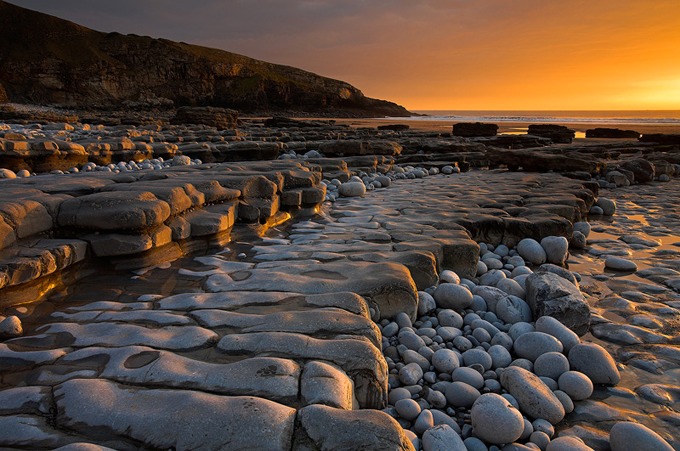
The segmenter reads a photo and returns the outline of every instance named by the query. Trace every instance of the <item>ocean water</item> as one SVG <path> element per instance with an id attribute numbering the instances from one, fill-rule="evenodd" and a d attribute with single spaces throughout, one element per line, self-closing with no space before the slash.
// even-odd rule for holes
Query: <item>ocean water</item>
<path id="1" fill-rule="evenodd" d="M 428 110 L 413 112 L 427 116 L 415 116 L 410 119 L 414 120 L 476 122 L 513 123 L 561 123 L 580 124 L 596 126 L 617 125 L 673 126 L 680 127 L 680 110 L 641 110 L 619 111 L 506 111 L 481 110 L 477 111 L 465 110 Z"/>

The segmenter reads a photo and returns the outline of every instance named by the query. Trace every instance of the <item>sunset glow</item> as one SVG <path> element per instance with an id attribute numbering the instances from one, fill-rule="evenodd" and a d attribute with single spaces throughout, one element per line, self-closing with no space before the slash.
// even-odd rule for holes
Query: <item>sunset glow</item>
<path id="1" fill-rule="evenodd" d="M 392 100 L 412 110 L 454 109 L 680 109 L 680 2 L 676 0 L 635 1 L 621 0 L 547 2 L 543 0 L 425 1 L 299 1 L 225 2 L 207 0 L 190 7 L 180 1 L 144 2 L 125 0 L 113 3 L 96 0 L 86 9 L 76 0 L 49 2 L 38 0 L 16 0 L 17 4 L 66 18 L 96 29 L 163 37 L 228 50 L 271 62 L 294 66 L 354 84 L 368 96 Z"/>

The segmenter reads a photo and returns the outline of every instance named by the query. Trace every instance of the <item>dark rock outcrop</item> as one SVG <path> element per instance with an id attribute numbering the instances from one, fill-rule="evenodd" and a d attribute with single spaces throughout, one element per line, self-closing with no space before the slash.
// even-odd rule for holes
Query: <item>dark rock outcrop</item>
<path id="1" fill-rule="evenodd" d="M 555 143 L 571 143 L 575 135 L 575 131 L 565 126 L 550 124 L 533 124 L 528 126 L 528 135 L 550 138 Z"/>
<path id="2" fill-rule="evenodd" d="M 644 159 L 639 158 L 637 159 L 629 160 L 621 164 L 621 167 L 626 170 L 631 171 L 634 175 L 634 181 L 641 183 L 648 183 L 654 180 L 655 174 L 655 168 L 653 164 L 648 161 Z"/>
<path id="3" fill-rule="evenodd" d="M 389 124 L 387 125 L 381 125 L 377 127 L 378 130 L 385 131 L 406 131 L 410 129 L 410 126 L 406 124 Z"/>
<path id="4" fill-rule="evenodd" d="M 238 112 L 234 110 L 211 107 L 180 107 L 177 111 L 171 122 L 175 124 L 192 124 L 205 125 L 222 130 L 227 129 L 232 129 L 236 127 L 238 123 Z"/>
<path id="5" fill-rule="evenodd" d="M 597 128 L 586 130 L 586 138 L 606 138 L 611 139 L 632 138 L 636 139 L 640 138 L 640 133 L 636 131 L 632 130 L 625 130 L 610 128 Z"/>
<path id="6" fill-rule="evenodd" d="M 219 106 L 247 112 L 291 111 L 339 116 L 410 116 L 409 112 L 397 104 L 365 97 L 360 90 L 347 83 L 316 75 L 296 68 L 268 63 L 225 51 L 142 36 L 98 32 L 58 18 L 21 8 L 0 0 L 0 83 L 6 92 L 6 99 L 12 102 L 46 104 L 93 108 L 98 107 L 112 108 L 126 106 L 166 108 L 172 106 Z"/>
<path id="7" fill-rule="evenodd" d="M 652 142 L 667 145 L 675 145 L 680 144 L 680 134 L 643 134 L 639 139 L 639 141 L 644 142 Z"/>
<path id="8" fill-rule="evenodd" d="M 452 133 L 454 136 L 467 137 L 483 137 L 496 136 L 499 127 L 495 124 L 483 123 L 478 122 L 474 123 L 458 123 L 453 125 L 452 129 Z"/>

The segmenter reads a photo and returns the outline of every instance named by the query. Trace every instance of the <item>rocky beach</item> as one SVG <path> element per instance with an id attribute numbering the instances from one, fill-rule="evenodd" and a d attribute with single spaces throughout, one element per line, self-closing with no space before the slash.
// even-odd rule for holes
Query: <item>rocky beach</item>
<path id="1" fill-rule="evenodd" d="M 680 166 L 678 145 L 625 139 L 574 140 L 566 127 L 550 126 L 534 129 L 539 135 L 498 135 L 474 124 L 456 126 L 444 133 L 396 123 L 355 127 L 330 119 L 241 118 L 231 110 L 191 108 L 167 122 L 108 125 L 81 122 L 9 121 L 1 125 L 0 203 L 2 256 L 0 284 L 0 446 L 11 449 L 414 449 L 433 450 L 548 449 L 677 449 L 680 296 L 678 213 L 675 204 Z"/>

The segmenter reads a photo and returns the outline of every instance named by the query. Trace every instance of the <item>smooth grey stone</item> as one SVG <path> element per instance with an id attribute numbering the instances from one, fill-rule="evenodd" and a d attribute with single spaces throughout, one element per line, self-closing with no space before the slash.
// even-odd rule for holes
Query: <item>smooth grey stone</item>
<path id="1" fill-rule="evenodd" d="M 55 449 L 52 451 L 115 451 L 113 448 L 97 445 L 90 443 L 74 443 L 67 445 Z"/>
<path id="2" fill-rule="evenodd" d="M 517 409 L 519 410 L 520 409 L 519 404 L 514 396 L 508 393 L 504 393 L 500 395 L 505 399 L 513 406 Z"/>
<path id="3" fill-rule="evenodd" d="M 566 356 L 560 352 L 548 352 L 541 355 L 534 361 L 534 373 L 539 376 L 544 376 L 557 381 L 561 375 L 570 370 L 569 362 Z"/>
<path id="4" fill-rule="evenodd" d="M 460 426 L 455 422 L 453 418 L 452 418 L 441 410 L 432 409 L 431 412 L 433 415 L 435 425 L 444 424 L 448 425 L 450 427 L 459 434 L 461 433 Z"/>
<path id="5" fill-rule="evenodd" d="M 136 441 L 146 447 L 183 449 L 218 448 L 227 442 L 236 449 L 247 448 L 267 448 L 290 449 L 296 410 L 264 399 L 253 397 L 227 397 L 186 390 L 152 390 L 128 387 L 103 380 L 72 379 L 55 387 L 55 399 L 58 410 L 57 421 L 60 426 L 85 433 L 94 430 L 100 430 Z M 224 427 L 225 424 L 238 425 L 238 427 Z M 211 416 L 206 417 L 205 412 L 211 412 Z M 181 409 L 173 408 L 181 405 Z"/>
<path id="6" fill-rule="evenodd" d="M 443 373 L 449 373 L 453 372 L 456 368 L 460 367 L 460 361 L 457 353 L 451 350 L 447 349 L 440 349 L 435 352 L 432 357 L 432 364 L 438 372 Z"/>
<path id="7" fill-rule="evenodd" d="M 524 421 L 521 413 L 516 409 L 504 398 L 496 394 L 489 393 L 480 396 L 475 402 L 471 409 L 471 420 L 474 433 L 480 438 L 486 442 L 500 445 L 506 443 L 511 443 L 520 438 L 524 429 Z"/>
<path id="8" fill-rule="evenodd" d="M 470 307 L 473 311 L 477 312 L 482 311 L 487 311 L 488 307 L 485 300 L 480 296 L 478 295 L 473 295 L 473 301 L 471 306 Z"/>
<path id="9" fill-rule="evenodd" d="M 496 283 L 495 286 L 509 295 L 515 296 L 522 299 L 526 296 L 525 289 L 515 280 L 511 278 L 504 278 Z"/>
<path id="10" fill-rule="evenodd" d="M 582 233 L 578 231 L 574 231 L 572 237 L 570 241 L 570 245 L 572 248 L 579 249 L 585 249 L 587 245 L 587 240 L 586 236 Z"/>
<path id="11" fill-rule="evenodd" d="M 450 384 L 446 389 L 445 396 L 449 404 L 455 407 L 470 407 L 480 395 L 479 390 L 465 382 L 455 381 Z"/>
<path id="12" fill-rule="evenodd" d="M 508 350 L 511 350 L 514 342 L 512 338 L 508 333 L 504 332 L 500 332 L 494 336 L 490 343 L 492 346 L 499 345 L 503 347 Z"/>
<path id="13" fill-rule="evenodd" d="M 303 443 L 296 442 L 289 449 L 354 449 L 360 446 L 366 449 L 394 449 L 405 450 L 410 449 L 411 443 L 395 420 L 385 413 L 375 410 L 343 410 L 321 405 L 311 405 L 298 410 L 297 423 L 300 429 L 297 433 L 304 438 Z M 247 445 L 242 449 L 259 449 L 257 444 Z M 283 449 L 273 447 L 269 449 Z"/>
<path id="14" fill-rule="evenodd" d="M 513 349 L 517 355 L 535 362 L 538 357 L 547 352 L 556 352 L 561 353 L 563 349 L 562 344 L 553 336 L 540 332 L 529 332 L 518 337 L 514 342 Z"/>
<path id="15" fill-rule="evenodd" d="M 563 265 L 567 259 L 569 242 L 564 236 L 549 236 L 542 239 L 540 243 L 544 250 L 545 250 L 547 262 L 559 265 Z"/>
<path id="16" fill-rule="evenodd" d="M 400 329 L 403 328 L 408 327 L 412 327 L 412 323 L 410 318 L 407 314 L 403 312 L 399 312 L 395 317 L 394 321 L 396 322 Z"/>
<path id="17" fill-rule="evenodd" d="M 501 383 L 494 379 L 485 379 L 484 388 L 484 390 L 488 390 L 488 392 L 499 393 L 500 393 L 502 388 L 500 384 Z"/>
<path id="18" fill-rule="evenodd" d="M 305 405 L 320 404 L 341 409 L 349 410 L 353 409 L 355 404 L 354 397 L 353 382 L 341 369 L 329 363 L 317 361 L 311 361 L 306 363 L 300 381 L 300 392 L 302 400 Z"/>
<path id="19" fill-rule="evenodd" d="M 574 231 L 577 231 L 583 234 L 586 238 L 590 235 L 591 229 L 591 225 L 587 222 L 581 221 L 583 222 L 575 222 L 573 225 Z"/>
<path id="20" fill-rule="evenodd" d="M 20 337 L 23 333 L 23 329 L 21 321 L 18 317 L 14 315 L 10 315 L 3 319 L 0 315 L 0 338 L 11 338 Z"/>
<path id="21" fill-rule="evenodd" d="M 569 362 L 572 370 L 584 373 L 595 384 L 615 385 L 619 383 L 621 377 L 614 360 L 610 354 L 602 347 L 594 343 L 582 343 L 573 346 L 569 352 Z"/>
<path id="22" fill-rule="evenodd" d="M 440 424 L 429 429 L 423 434 L 422 441 L 423 451 L 467 451 L 462 439 L 456 431 L 446 424 Z"/>
<path id="23" fill-rule="evenodd" d="M 480 277 L 479 281 L 480 285 L 485 286 L 490 286 L 494 287 L 502 280 L 507 278 L 506 274 L 502 270 L 498 269 L 491 269 Z"/>
<path id="24" fill-rule="evenodd" d="M 489 311 L 495 312 L 498 301 L 506 297 L 507 293 L 495 287 L 487 286 L 477 286 L 472 290 L 474 295 L 478 295 L 484 299 L 487 305 Z"/>
<path id="25" fill-rule="evenodd" d="M 481 328 L 478 328 L 473 330 L 472 335 L 480 344 L 483 343 L 487 343 L 491 341 L 491 335 L 485 329 Z"/>
<path id="26" fill-rule="evenodd" d="M 418 304 L 417 308 L 418 316 L 423 316 L 435 310 L 436 308 L 436 302 L 432 296 L 428 293 L 423 291 L 418 291 Z"/>
<path id="27" fill-rule="evenodd" d="M 338 188 L 340 194 L 346 197 L 360 197 L 366 195 L 366 187 L 363 182 L 346 182 L 341 184 Z"/>
<path id="28" fill-rule="evenodd" d="M 504 369 L 500 377 L 501 384 L 510 394 L 516 398 L 520 406 L 521 411 L 534 418 L 541 418 L 545 419 L 553 424 L 559 423 L 565 416 L 565 412 L 561 403 L 547 386 L 535 375 L 519 367 L 509 367 Z"/>
<path id="29" fill-rule="evenodd" d="M 578 281 L 573 273 L 567 269 L 550 263 L 547 263 L 542 265 L 537 269 L 536 273 L 543 273 L 547 272 L 555 274 L 569 281 L 578 288 L 579 286 Z"/>
<path id="30" fill-rule="evenodd" d="M 0 392 L 0 415 L 11 414 L 9 415 L 30 414 L 34 413 L 46 415 L 50 414 L 52 399 L 51 387 L 41 386 L 29 386 L 25 387 L 20 387 L 6 388 Z"/>
<path id="31" fill-rule="evenodd" d="M 558 320 L 549 316 L 542 316 L 536 320 L 535 326 L 537 331 L 549 334 L 555 337 L 562 343 L 565 353 L 568 353 L 572 347 L 580 343 L 580 339 L 577 334 L 572 331 Z"/>
<path id="32" fill-rule="evenodd" d="M 441 409 L 446 407 L 447 403 L 446 397 L 442 392 L 435 390 L 430 390 L 428 394 L 426 399 L 431 405 L 433 407 L 437 409 Z"/>
<path id="33" fill-rule="evenodd" d="M 395 336 L 398 332 L 399 330 L 399 326 L 394 322 L 390 322 L 389 324 L 382 329 L 382 335 L 385 337 L 391 337 Z"/>
<path id="34" fill-rule="evenodd" d="M 410 350 L 406 350 L 401 356 L 404 363 L 407 364 L 414 363 L 420 366 L 423 372 L 429 370 L 430 364 L 427 358 L 415 351 Z"/>
<path id="35" fill-rule="evenodd" d="M 566 371 L 557 379 L 558 383 L 559 389 L 567 394 L 572 400 L 577 401 L 588 399 L 592 395 L 594 387 L 592 381 L 583 373 L 576 371 Z"/>
<path id="36" fill-rule="evenodd" d="M 478 277 L 479 277 L 483 275 L 488 271 L 488 268 L 485 262 L 481 260 L 480 259 L 477 263 L 476 274 L 474 274 Z"/>
<path id="37" fill-rule="evenodd" d="M 600 196 L 597 200 L 595 206 L 596 206 L 602 209 L 602 214 L 606 216 L 613 216 L 616 211 L 616 202 L 610 199 Z"/>
<path id="38" fill-rule="evenodd" d="M 526 281 L 527 291 L 527 301 L 531 308 L 534 318 L 542 316 L 550 316 L 557 319 L 579 335 L 584 335 L 590 328 L 590 307 L 577 287 L 565 279 L 555 274 L 547 272 L 545 273 L 535 273 L 529 276 Z"/>
<path id="39" fill-rule="evenodd" d="M 471 349 L 462 353 L 463 362 L 465 366 L 470 366 L 476 364 L 480 364 L 484 369 L 484 371 L 491 369 L 492 365 L 492 358 L 486 351 L 476 348 L 475 349 Z"/>
<path id="40" fill-rule="evenodd" d="M 473 345 L 470 341 L 470 340 L 463 336 L 458 336 L 453 340 L 453 344 L 456 348 L 457 349 L 462 352 L 472 349 Z"/>
<path id="41" fill-rule="evenodd" d="M 593 449 L 586 445 L 579 437 L 573 436 L 563 436 L 556 438 L 549 443 L 546 448 L 546 451 L 593 451 Z"/>
<path id="42" fill-rule="evenodd" d="M 532 322 L 532 314 L 530 306 L 522 299 L 514 295 L 510 295 L 499 301 L 496 307 L 496 313 L 500 319 L 509 324 L 514 324 L 520 322 Z"/>
<path id="43" fill-rule="evenodd" d="M 398 335 L 398 339 L 400 343 L 405 346 L 409 349 L 415 351 L 426 345 L 422 338 L 415 333 L 409 329 L 401 329 Z"/>
<path id="44" fill-rule="evenodd" d="M 637 264 L 630 260 L 619 257 L 613 256 L 608 256 L 605 260 L 605 266 L 606 268 L 618 271 L 637 271 Z"/>
<path id="45" fill-rule="evenodd" d="M 553 392 L 558 389 L 558 385 L 557 381 L 549 377 L 543 376 L 539 376 L 539 379 Z"/>
<path id="46" fill-rule="evenodd" d="M 539 242 L 531 238 L 522 239 L 517 245 L 516 249 L 519 254 L 524 260 L 532 263 L 536 265 L 540 265 L 546 262 L 547 257 L 545 251 Z"/>
<path id="47" fill-rule="evenodd" d="M 399 370 L 399 379 L 402 384 L 407 385 L 416 385 L 420 379 L 422 379 L 424 373 L 422 368 L 416 363 L 409 363 Z"/>
<path id="48" fill-rule="evenodd" d="M 453 371 L 452 375 L 452 382 L 460 381 L 465 383 L 479 390 L 483 387 L 484 383 L 483 377 L 481 373 L 471 368 L 467 367 L 459 367 Z"/>
<path id="49" fill-rule="evenodd" d="M 28 448 L 34 448 L 38 447 L 46 449 L 53 449 L 70 443 L 76 441 L 75 438 L 57 430 L 48 424 L 48 419 L 41 416 L 17 415 L 0 416 L 0 446 L 7 449 Z"/>
<path id="50" fill-rule="evenodd" d="M 504 265 L 500 259 L 489 257 L 491 258 L 485 258 L 484 257 L 483 262 L 486 266 L 488 270 L 495 270 L 502 269 Z"/>
<path id="51" fill-rule="evenodd" d="M 438 334 L 444 342 L 449 342 L 462 335 L 462 331 L 459 328 L 444 326 L 436 329 Z"/>
<path id="52" fill-rule="evenodd" d="M 421 435 L 429 428 L 434 426 L 434 420 L 432 414 L 429 410 L 426 409 L 421 411 L 421 412 L 416 419 L 414 426 L 414 429 L 416 433 Z"/>
<path id="53" fill-rule="evenodd" d="M 545 432 L 541 431 L 534 431 L 531 435 L 529 439 L 532 443 L 536 444 L 541 450 L 545 450 L 547 446 L 551 441 L 549 436 Z"/>
<path id="54" fill-rule="evenodd" d="M 458 313 L 453 310 L 449 309 L 441 309 L 437 315 L 437 318 L 441 326 L 454 327 L 459 329 L 463 327 L 463 317 Z"/>
<path id="55" fill-rule="evenodd" d="M 549 422 L 543 419 L 535 419 L 532 424 L 534 431 L 540 431 L 545 433 L 549 438 L 553 437 L 555 430 L 553 425 Z"/>
<path id="56" fill-rule="evenodd" d="M 520 322 L 512 325 L 508 332 L 508 333 L 514 342 L 520 336 L 526 333 L 533 332 L 535 331 L 535 326 L 527 322 Z"/>
<path id="57" fill-rule="evenodd" d="M 501 345 L 494 345 L 489 348 L 488 353 L 492 360 L 492 369 L 503 368 L 509 366 L 512 361 L 512 357 L 508 349 Z"/>
<path id="58" fill-rule="evenodd" d="M 440 279 L 440 283 L 445 283 L 460 284 L 460 277 L 454 271 L 448 270 L 442 270 L 439 277 Z"/>
<path id="59" fill-rule="evenodd" d="M 568 394 L 561 390 L 553 390 L 553 392 L 560 401 L 565 409 L 565 413 L 568 414 L 572 412 L 575 408 L 574 403 L 572 399 Z"/>
<path id="60" fill-rule="evenodd" d="M 518 359 L 513 360 L 510 365 L 510 366 L 519 367 L 524 369 L 530 372 L 533 372 L 533 362 L 527 359 L 522 358 L 518 358 Z"/>
<path id="61" fill-rule="evenodd" d="M 529 275 L 533 273 L 533 272 L 529 267 L 522 265 L 515 265 L 515 268 L 512 270 L 511 275 L 512 278 L 515 279 L 519 276 L 524 275 Z M 521 259 L 521 257 L 512 257 L 515 258 Z"/>
<path id="62" fill-rule="evenodd" d="M 610 445 L 612 451 L 636 450 L 637 451 L 669 451 L 673 449 L 665 440 L 654 431 L 643 425 L 631 422 L 618 422 L 610 429 Z"/>
<path id="63" fill-rule="evenodd" d="M 419 404 L 414 400 L 409 398 L 410 399 L 402 399 L 396 402 L 394 407 L 399 415 L 403 418 L 409 421 L 413 421 L 418 417 L 421 412 L 421 408 Z"/>
<path id="64" fill-rule="evenodd" d="M 469 437 L 464 440 L 464 444 L 466 447 L 467 451 L 488 451 L 487 447 L 482 440 L 476 437 Z"/>
<path id="65" fill-rule="evenodd" d="M 390 405 L 395 406 L 396 402 L 402 399 L 411 399 L 411 393 L 407 389 L 402 387 L 400 387 L 390 390 L 388 397 L 388 401 Z"/>
<path id="66" fill-rule="evenodd" d="M 520 437 L 521 440 L 527 440 L 531 435 L 534 432 L 532 423 L 526 418 L 524 416 L 523 420 L 524 424 L 524 429 L 522 434 Z"/>
<path id="67" fill-rule="evenodd" d="M 479 328 L 486 330 L 491 337 L 495 336 L 497 334 L 501 331 L 495 326 L 485 319 L 476 319 L 471 322 L 470 326 L 475 330 Z"/>
<path id="68" fill-rule="evenodd" d="M 477 320 L 481 320 L 481 317 L 475 313 L 469 312 L 467 312 L 463 318 L 464 320 L 464 325 L 469 327 L 466 330 L 470 330 L 468 329 L 470 328 L 472 323 Z"/>
<path id="69" fill-rule="evenodd" d="M 439 308 L 447 308 L 459 311 L 468 308 L 472 303 L 472 294 L 467 287 L 460 285 L 448 283 L 443 283 L 438 286 L 435 291 L 433 296 Z"/>

